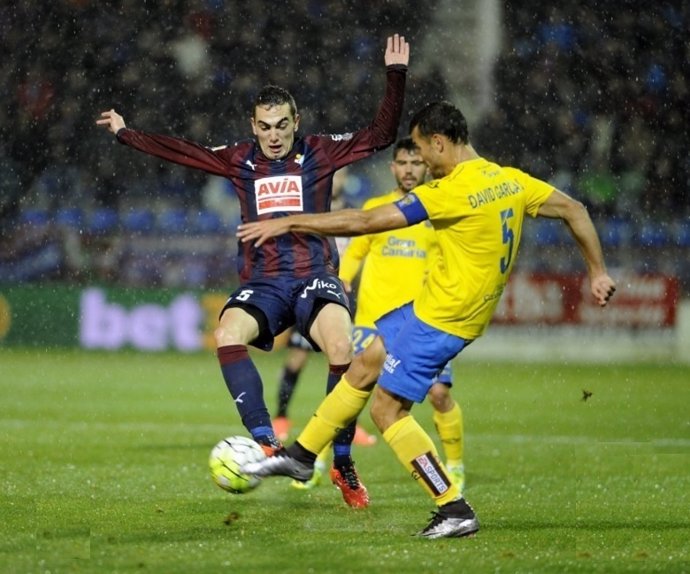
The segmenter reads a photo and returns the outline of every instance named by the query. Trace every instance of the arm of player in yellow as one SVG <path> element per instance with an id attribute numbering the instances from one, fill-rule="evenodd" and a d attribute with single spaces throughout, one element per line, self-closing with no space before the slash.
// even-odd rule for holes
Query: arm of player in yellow
<path id="1" fill-rule="evenodd" d="M 555 190 L 540 207 L 538 211 L 539 216 L 563 219 L 578 244 L 588 269 L 592 293 L 597 300 L 600 306 L 604 306 L 616 290 L 615 283 L 612 278 L 608 275 L 601 246 L 598 235 L 591 219 L 584 205 L 559 190 Z"/>
<path id="2" fill-rule="evenodd" d="M 409 225 L 401 210 L 394 204 L 388 204 L 371 210 L 346 209 L 333 212 L 314 214 L 302 214 L 241 224 L 238 228 L 236 236 L 243 242 L 253 242 L 257 247 L 264 243 L 267 239 L 290 232 L 297 233 L 311 233 L 319 235 L 347 237 L 381 232 L 405 227 Z"/>

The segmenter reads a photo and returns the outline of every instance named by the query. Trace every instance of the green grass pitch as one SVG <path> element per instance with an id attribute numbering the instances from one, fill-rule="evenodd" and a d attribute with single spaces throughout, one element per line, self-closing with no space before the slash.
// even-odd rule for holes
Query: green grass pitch
<path id="1" fill-rule="evenodd" d="M 226 435 L 245 434 L 212 354 L 120 354 L 2 349 L 0 353 L 2 505 L 0 540 L 0 573 L 94 572 L 103 573 L 275 573 L 610 572 L 690 572 L 690 368 L 670 365 L 601 365 L 492 363 L 457 360 L 455 396 L 463 407 L 466 431 L 467 498 L 480 517 L 482 529 L 474 538 L 430 541 L 410 536 L 428 521 L 431 501 L 405 473 L 381 438 L 375 447 L 356 449 L 355 458 L 373 499 L 370 509 L 355 512 L 344 505 L 338 491 L 327 483 L 307 493 L 290 488 L 287 478 L 268 479 L 249 495 L 229 495 L 210 480 L 206 459 L 213 445 Z M 314 356 L 299 384 L 291 414 L 298 427 L 306 421 L 323 394 L 326 367 L 321 356 Z M 264 377 L 267 402 L 272 410 L 283 352 L 254 356 Z M 434 437 L 429 405 L 416 406 L 415 415 Z M 367 414 L 361 423 L 374 430 Z M 583 401 L 583 390 L 593 393 Z"/>

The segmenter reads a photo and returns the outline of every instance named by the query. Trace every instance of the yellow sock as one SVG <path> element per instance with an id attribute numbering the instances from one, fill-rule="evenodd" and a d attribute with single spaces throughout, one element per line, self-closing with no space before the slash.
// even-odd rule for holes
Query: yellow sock
<path id="1" fill-rule="evenodd" d="M 460 497 L 460 491 L 451 481 L 444 465 L 439 459 L 436 449 L 430 437 L 416 421 L 412 416 L 407 416 L 393 423 L 383 434 L 383 438 L 393 450 L 403 465 L 434 500 L 439 507 Z"/>
<path id="2" fill-rule="evenodd" d="M 364 408 L 371 392 L 354 389 L 343 376 L 330 394 L 329 393 L 319 406 L 307 425 L 296 440 L 308 450 L 314 453 L 319 453 L 329 444 L 342 428 L 346 427 L 348 423 L 355 419 Z"/>
<path id="3" fill-rule="evenodd" d="M 456 401 L 454 407 L 449 411 L 445 413 L 441 413 L 435 410 L 433 412 L 433 421 L 441 441 L 447 463 L 452 464 L 461 464 L 462 462 L 464 447 L 464 437 L 462 412 L 458 403 Z"/>

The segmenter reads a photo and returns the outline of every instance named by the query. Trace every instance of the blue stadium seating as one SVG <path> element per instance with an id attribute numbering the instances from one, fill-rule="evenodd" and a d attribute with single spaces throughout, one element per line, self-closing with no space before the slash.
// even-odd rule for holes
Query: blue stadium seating
<path id="1" fill-rule="evenodd" d="M 60 227 L 75 229 L 80 229 L 83 227 L 85 218 L 83 210 L 78 207 L 65 207 L 57 210 L 55 214 L 55 221 Z"/>
<path id="2" fill-rule="evenodd" d="M 685 220 L 678 222 L 674 229 L 673 236 L 675 244 L 680 247 L 690 247 L 690 220 Z"/>
<path id="3" fill-rule="evenodd" d="M 157 221 L 157 231 L 163 234 L 184 234 L 190 232 L 188 216 L 186 210 L 179 208 L 170 208 L 172 209 L 167 209 L 158 214 Z"/>
<path id="4" fill-rule="evenodd" d="M 97 235 L 104 235 L 116 231 L 119 225 L 119 217 L 117 211 L 112 208 L 100 208 L 93 211 L 88 215 L 87 222 L 87 228 L 90 233 Z"/>
<path id="5" fill-rule="evenodd" d="M 215 212 L 208 210 L 201 210 L 196 212 L 194 218 L 194 230 L 200 234 L 214 234 L 222 232 L 224 227 L 223 222 L 219 215 Z"/>
<path id="6" fill-rule="evenodd" d="M 668 222 L 653 222 L 649 221 L 641 224 L 636 233 L 635 238 L 637 244 L 642 247 L 651 247 L 655 248 L 664 247 L 670 244 L 672 240 Z"/>
<path id="7" fill-rule="evenodd" d="M 122 225 L 124 230 L 136 234 L 148 234 L 153 232 L 155 228 L 155 215 L 150 209 L 144 208 L 135 208 L 127 211 L 122 218 Z"/>
<path id="8" fill-rule="evenodd" d="M 600 237 L 603 246 L 609 248 L 614 248 L 623 247 L 629 245 L 633 234 L 633 226 L 630 221 L 617 218 L 614 218 L 605 220 L 598 225 Z"/>
<path id="9" fill-rule="evenodd" d="M 563 244 L 565 240 L 563 233 L 563 223 L 560 221 L 541 218 L 536 220 L 535 242 L 542 247 L 547 246 L 554 246 Z"/>
<path id="10" fill-rule="evenodd" d="M 46 226 L 50 221 L 50 215 L 48 211 L 38 208 L 29 208 L 21 212 L 19 219 L 19 223 L 36 227 Z"/>

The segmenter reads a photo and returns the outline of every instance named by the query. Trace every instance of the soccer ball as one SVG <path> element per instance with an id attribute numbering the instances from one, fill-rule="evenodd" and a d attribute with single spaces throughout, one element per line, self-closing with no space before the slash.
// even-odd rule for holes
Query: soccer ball
<path id="1" fill-rule="evenodd" d="M 241 436 L 231 436 L 222 440 L 215 445 L 210 454 L 209 463 L 212 479 L 222 489 L 234 494 L 245 493 L 252 490 L 258 486 L 262 479 L 241 473 L 239 468 L 244 464 L 263 460 L 266 456 L 260 445 L 252 439 Z"/>

